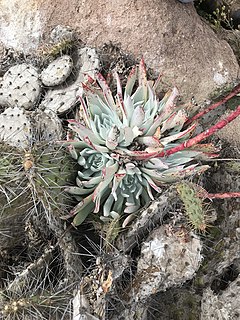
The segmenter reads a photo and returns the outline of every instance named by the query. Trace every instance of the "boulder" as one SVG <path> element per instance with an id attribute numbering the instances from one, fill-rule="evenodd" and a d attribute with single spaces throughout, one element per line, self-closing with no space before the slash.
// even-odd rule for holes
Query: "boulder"
<path id="1" fill-rule="evenodd" d="M 131 1 L 125 0 L 73 1 L 59 0 L 57 4 L 53 1 L 46 0 L 40 8 L 43 16 L 47 17 L 48 22 L 45 26 L 45 30 L 49 31 L 57 24 L 69 25 L 77 30 L 80 38 L 90 46 L 100 46 L 109 41 L 120 45 L 123 51 L 132 54 L 137 60 L 143 55 L 148 67 L 163 74 L 163 82 L 168 86 L 177 85 L 186 102 L 194 95 L 196 101 L 201 102 L 212 92 L 218 88 L 236 79 L 240 70 L 231 48 L 225 41 L 220 40 L 211 28 L 203 22 L 196 12 L 193 4 L 182 4 L 175 0 L 145 0 Z"/>
<path id="2" fill-rule="evenodd" d="M 217 89 L 233 81 L 238 77 L 239 67 L 231 48 L 224 40 L 220 40 L 211 28 L 203 22 L 196 12 L 192 3 L 183 4 L 175 0 L 140 0 L 136 1 L 120 0 L 90 0 L 72 1 L 62 0 L 44 1 L 28 0 L 28 7 L 21 6 L 21 10 L 14 11 L 14 22 L 11 11 L 6 11 L 5 0 L 0 5 L 0 9 L 5 13 L 5 20 L 0 20 L 4 30 L 8 30 L 6 21 L 10 21 L 14 34 L 16 27 L 22 38 L 25 31 L 27 37 L 37 36 L 48 33 L 57 25 L 68 25 L 77 31 L 80 39 L 90 46 L 98 47 L 110 42 L 119 45 L 123 51 L 138 59 L 143 55 L 148 67 L 163 74 L 162 78 L 165 88 L 177 85 L 185 101 L 189 101 L 194 94 L 196 102 L 201 102 Z M 38 29 L 33 36 L 28 30 L 18 30 L 31 27 L 31 23 L 22 25 L 16 22 L 23 19 L 24 14 L 31 21 L 38 21 Z M 0 39 L 6 44 L 13 45 L 12 39 L 6 39 L 10 34 L 1 32 Z M 28 50 L 25 37 L 21 49 Z M 11 0 L 10 3 L 17 3 L 17 0 Z M 34 45 L 31 41 L 30 48 Z M 38 43 L 35 38 L 34 43 Z M 31 11 L 28 10 L 31 5 Z"/>

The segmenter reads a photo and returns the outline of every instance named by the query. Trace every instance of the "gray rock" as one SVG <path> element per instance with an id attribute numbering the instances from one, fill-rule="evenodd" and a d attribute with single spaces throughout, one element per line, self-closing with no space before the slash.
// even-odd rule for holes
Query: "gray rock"
<path id="1" fill-rule="evenodd" d="M 73 41 L 75 38 L 75 32 L 69 26 L 65 26 L 57 25 L 52 31 L 50 35 L 50 37 L 53 42 L 53 43 L 57 43 L 63 41 Z"/>
<path id="2" fill-rule="evenodd" d="M 183 3 L 189 3 L 195 1 L 193 0 L 177 0 Z"/>
<path id="3" fill-rule="evenodd" d="M 193 276 L 198 269 L 202 258 L 201 253 L 202 245 L 200 240 L 195 234 L 186 241 L 180 237 L 173 233 L 168 233 L 168 225 L 164 225 L 153 231 L 143 243 L 141 250 L 141 255 L 137 266 L 136 281 L 133 281 L 131 292 L 131 297 L 134 298 L 134 302 L 143 302 L 159 291 L 164 291 L 168 288 L 182 284 L 193 277 Z"/>
<path id="4" fill-rule="evenodd" d="M 136 60 L 143 56 L 148 67 L 152 68 L 157 73 L 161 73 L 164 86 L 163 90 L 170 87 L 174 84 L 178 87 L 182 97 L 182 101 L 190 101 L 193 95 L 198 103 L 202 102 L 216 89 L 233 81 L 238 77 L 239 67 L 232 50 L 227 42 L 221 40 L 207 24 L 203 22 L 192 5 L 183 5 L 175 0 L 130 1 L 126 0 L 116 2 L 103 0 L 96 1 L 92 0 L 82 2 L 79 6 L 79 14 L 75 14 L 76 8 L 72 3 L 61 0 L 56 3 L 46 0 L 39 7 L 39 12 L 46 17 L 45 31 L 49 30 L 61 20 L 70 25 L 80 34 L 81 40 L 91 47 L 101 46 L 105 43 L 111 42 L 119 45 L 122 51 L 132 55 Z"/>
<path id="5" fill-rule="evenodd" d="M 220 294 L 216 294 L 209 288 L 204 291 L 201 305 L 202 307 L 201 320 L 238 320 L 240 313 L 240 297 L 239 293 L 240 285 L 240 276 L 239 276 Z"/>

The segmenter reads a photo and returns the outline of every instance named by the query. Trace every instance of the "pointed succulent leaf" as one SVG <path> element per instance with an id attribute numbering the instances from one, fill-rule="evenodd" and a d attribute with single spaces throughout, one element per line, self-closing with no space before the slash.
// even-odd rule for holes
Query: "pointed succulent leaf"
<path id="1" fill-rule="evenodd" d="M 106 81 L 103 76 L 99 73 L 96 73 L 96 78 L 101 87 L 106 100 L 108 104 L 112 110 L 116 110 L 116 105 L 112 95 L 112 93 Z"/>
<path id="2" fill-rule="evenodd" d="M 142 86 L 143 90 L 143 98 L 144 104 L 147 100 L 148 96 L 148 86 L 147 75 L 145 63 L 143 58 L 142 58 L 139 65 L 139 86 Z"/>
<path id="3" fill-rule="evenodd" d="M 94 187 L 89 189 L 77 187 L 71 186 L 73 187 L 67 187 L 65 188 L 65 192 L 67 192 L 73 195 L 83 195 L 91 193 L 93 190 L 94 192 L 95 186 Z"/>
<path id="4" fill-rule="evenodd" d="M 133 95 L 132 94 L 132 91 L 136 81 L 137 77 L 137 68 L 135 67 L 133 67 L 128 77 L 127 82 L 124 93 L 124 100 L 129 96 Z"/>
<path id="5" fill-rule="evenodd" d="M 116 202 L 117 198 L 117 194 L 116 192 L 118 187 L 122 180 L 126 175 L 126 170 L 125 170 L 121 168 L 120 168 L 116 174 L 114 175 L 113 184 L 112 188 L 111 193 L 115 200 Z"/>
<path id="6" fill-rule="evenodd" d="M 129 215 L 128 214 L 127 218 L 125 218 L 122 224 L 122 228 L 125 228 L 136 218 L 137 214 L 135 213 L 133 213 Z"/>
<path id="7" fill-rule="evenodd" d="M 136 126 L 136 127 L 140 127 L 143 122 L 145 118 L 145 114 L 143 106 L 138 106 L 134 109 L 131 120 L 130 125 L 132 128 Z"/>
<path id="8" fill-rule="evenodd" d="M 96 188 L 93 194 L 92 200 L 95 202 L 95 207 L 94 211 L 95 213 L 99 211 L 100 204 L 101 198 L 104 193 L 109 187 L 110 183 L 113 179 L 114 175 L 118 169 L 118 165 L 119 164 L 115 163 L 114 164 L 110 166 L 105 168 L 103 171 L 102 180 L 98 186 Z"/>
<path id="9" fill-rule="evenodd" d="M 151 169 L 156 169 L 161 170 L 168 169 L 169 167 L 166 162 L 164 162 L 158 158 L 152 158 L 150 159 L 146 162 L 144 163 L 144 167 Z"/>
<path id="10" fill-rule="evenodd" d="M 183 131 L 169 136 L 161 139 L 161 142 L 164 146 L 170 143 L 170 142 L 184 138 L 190 134 L 194 131 L 196 127 L 196 123 L 195 123 L 190 126 L 190 127 Z"/>
<path id="11" fill-rule="evenodd" d="M 106 140 L 106 145 L 110 150 L 114 150 L 117 146 L 119 141 L 120 131 L 117 127 L 116 125 L 112 127 L 109 132 L 108 136 Z"/>
<path id="12" fill-rule="evenodd" d="M 96 144 L 100 144 L 102 141 L 97 138 L 90 129 L 86 127 L 79 122 L 78 122 L 75 120 L 68 120 L 69 124 L 69 128 L 73 130 L 73 131 L 77 133 L 81 140 L 84 141 L 84 138 L 87 137 L 94 143 Z"/>
<path id="13" fill-rule="evenodd" d="M 163 147 L 161 143 L 158 139 L 153 136 L 146 136 L 142 137 L 138 137 L 136 140 L 140 145 L 144 145 L 148 147 L 157 148 L 163 148 Z"/>
<path id="14" fill-rule="evenodd" d="M 184 110 L 180 110 L 178 111 L 173 113 L 168 119 L 163 122 L 161 129 L 161 133 L 163 133 L 167 130 L 173 129 L 174 127 L 174 131 L 180 131 L 182 128 L 184 124 L 188 119 L 188 118 L 185 111 Z"/>

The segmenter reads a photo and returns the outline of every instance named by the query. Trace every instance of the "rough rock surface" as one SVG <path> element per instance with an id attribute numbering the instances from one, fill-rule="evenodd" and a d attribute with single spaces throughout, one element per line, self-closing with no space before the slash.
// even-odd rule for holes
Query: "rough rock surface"
<path id="1" fill-rule="evenodd" d="M 138 59 L 143 55 L 148 66 L 159 72 L 163 72 L 163 82 L 168 86 L 177 85 L 184 98 L 188 100 L 193 94 L 198 101 L 204 100 L 213 90 L 237 78 L 239 67 L 232 51 L 227 43 L 218 39 L 214 32 L 200 19 L 195 10 L 193 4 L 183 4 L 175 0 L 144 0 L 132 1 L 122 0 L 112 1 L 108 0 L 68 1 L 64 0 L 54 1 L 42 1 L 30 0 L 27 7 L 23 6 L 14 17 L 14 22 L 10 11 L 6 9 L 5 0 L 0 6 L 7 19 L 0 20 L 2 32 L 1 39 L 5 45 L 14 46 L 12 39 L 7 31 L 11 27 L 13 33 L 20 34 L 30 35 L 28 29 L 31 24 L 20 24 L 24 17 L 31 21 L 38 20 L 38 29 L 32 36 L 37 44 L 36 37 L 40 37 L 40 33 L 50 32 L 56 24 L 68 25 L 76 30 L 80 38 L 90 46 L 100 46 L 107 42 L 112 42 L 120 45 L 123 50 L 131 54 Z M 25 37 L 22 41 L 22 49 L 27 50 L 26 42 Z M 18 39 L 17 48 L 20 48 L 21 39 Z M 30 45 L 33 46 L 33 40 Z"/>
<path id="2" fill-rule="evenodd" d="M 238 117 L 217 133 L 217 135 L 220 139 L 224 139 L 228 141 L 230 144 L 238 146 L 240 141 L 240 118 Z M 227 116 L 225 114 L 220 118 L 222 119 Z M 229 114 L 229 113 L 230 112 L 226 113 Z"/>
<path id="3" fill-rule="evenodd" d="M 138 262 L 137 269 L 138 280 L 133 283 L 133 293 L 134 301 L 144 300 L 158 291 L 163 291 L 170 287 L 183 283 L 187 280 L 191 279 L 199 267 L 202 257 L 200 252 L 202 247 L 199 239 L 195 235 L 187 242 L 186 242 L 176 236 L 167 233 L 168 226 L 166 225 L 154 230 L 147 240 L 143 243 L 141 251 L 141 256 Z M 143 281 L 139 282 L 139 277 Z"/>
<path id="4" fill-rule="evenodd" d="M 201 320 L 212 320 L 210 319 L 219 320 L 229 320 L 227 319 L 235 320 L 239 319 L 240 311 L 240 306 L 239 308 L 240 300 L 239 292 L 240 280 L 239 276 L 235 281 L 233 281 L 225 291 L 218 295 L 215 295 L 211 289 L 206 289 L 203 295 Z"/>

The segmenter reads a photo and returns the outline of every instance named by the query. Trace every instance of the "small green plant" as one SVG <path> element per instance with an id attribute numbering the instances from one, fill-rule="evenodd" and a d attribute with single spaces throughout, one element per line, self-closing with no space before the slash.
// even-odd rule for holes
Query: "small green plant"
<path id="1" fill-rule="evenodd" d="M 123 92 L 118 75 L 116 74 L 117 91 L 115 99 L 105 80 L 100 73 L 96 75 L 97 83 L 90 79 L 87 85 L 83 84 L 85 97 L 80 97 L 83 113 L 83 121 L 69 120 L 69 127 L 73 133 L 73 138 L 65 142 L 74 158 L 80 166 L 75 186 L 68 186 L 65 190 L 74 195 L 79 202 L 65 218 L 74 217 L 73 224 L 77 226 L 83 222 L 90 213 L 97 213 L 104 222 L 124 216 L 123 226 L 133 219 L 138 211 L 149 204 L 154 199 L 155 195 L 161 192 L 161 187 L 165 185 L 205 171 L 210 166 L 198 164 L 199 159 L 207 159 L 215 156 L 216 148 L 210 144 L 200 144 L 198 143 L 226 124 L 226 120 L 194 138 L 190 139 L 196 127 L 196 122 L 191 123 L 185 110 L 178 108 L 175 103 L 179 91 L 175 88 L 169 92 L 159 101 L 155 91 L 157 84 L 147 80 L 145 64 L 142 59 L 138 68 L 134 68 L 130 74 L 124 92 Z M 238 109 L 232 117 L 236 117 L 239 113 Z M 136 85 L 137 75 L 138 73 L 138 85 Z M 231 121 L 230 117 L 227 122 Z"/>
<path id="2" fill-rule="evenodd" d="M 184 182 L 180 183 L 178 183 L 176 187 L 179 194 L 180 198 L 183 202 L 185 207 L 187 217 L 188 217 L 190 225 L 196 230 L 201 231 L 205 231 L 207 226 L 206 219 L 206 213 L 205 206 L 201 197 L 199 197 L 199 191 L 196 185 Z"/>

